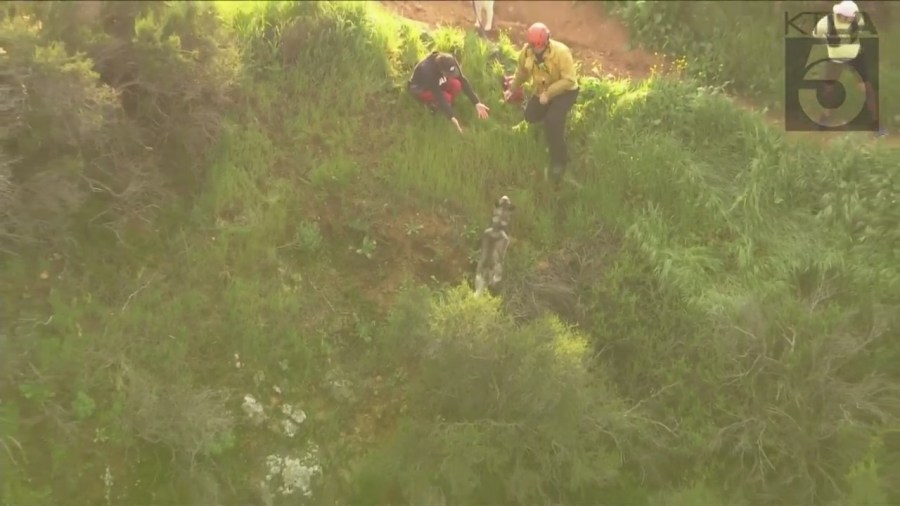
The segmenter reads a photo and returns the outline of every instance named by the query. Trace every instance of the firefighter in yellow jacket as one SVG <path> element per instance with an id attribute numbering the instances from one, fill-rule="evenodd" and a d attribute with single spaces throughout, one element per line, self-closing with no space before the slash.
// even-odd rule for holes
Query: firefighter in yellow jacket
<path id="1" fill-rule="evenodd" d="M 517 70 L 513 81 L 503 96 L 508 101 L 530 77 L 532 82 L 533 94 L 525 106 L 524 115 L 526 122 L 533 123 L 543 121 L 550 153 L 552 174 L 555 184 L 559 182 L 567 165 L 568 157 L 565 134 L 567 116 L 578 98 L 579 86 L 572 54 L 566 45 L 558 41 L 550 39 L 550 30 L 542 23 L 535 23 L 527 31 L 527 42 L 519 54 Z"/>

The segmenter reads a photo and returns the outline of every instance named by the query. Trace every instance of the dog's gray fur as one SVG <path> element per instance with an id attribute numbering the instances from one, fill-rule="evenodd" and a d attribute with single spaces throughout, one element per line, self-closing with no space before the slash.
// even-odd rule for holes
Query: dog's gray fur
<path id="1" fill-rule="evenodd" d="M 507 231 L 510 217 L 512 212 L 515 208 L 508 196 L 503 195 L 495 204 L 491 224 L 482 234 L 481 251 L 477 267 L 475 279 L 475 297 L 482 295 L 487 288 L 495 286 L 502 278 L 502 265 L 510 242 L 510 238 Z"/>

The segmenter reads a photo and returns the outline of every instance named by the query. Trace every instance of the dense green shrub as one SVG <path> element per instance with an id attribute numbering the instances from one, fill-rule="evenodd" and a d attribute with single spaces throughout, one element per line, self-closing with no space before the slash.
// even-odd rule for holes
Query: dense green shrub
<path id="1" fill-rule="evenodd" d="M 2 142 L 6 187 L 0 213 L 4 247 L 46 242 L 66 237 L 70 222 L 92 199 L 98 203 L 88 217 L 110 224 L 136 217 L 146 219 L 165 195 L 195 187 L 205 165 L 205 154 L 216 140 L 228 91 L 234 86 L 239 68 L 236 49 L 225 36 L 212 5 L 199 2 L 186 2 L 164 8 L 158 3 L 120 2 L 112 3 L 16 3 L 8 7 L 0 29 L 4 76 L 4 115 L 16 118 L 4 131 Z"/>
<path id="2" fill-rule="evenodd" d="M 638 414 L 627 409 L 591 365 L 588 341 L 550 318 L 517 328 L 499 309 L 499 300 L 473 300 L 467 287 L 460 287 L 429 303 L 420 299 L 415 314 L 428 315 L 427 321 L 418 316 L 403 327 L 388 327 L 388 333 L 399 332 L 420 338 L 404 344 L 419 350 L 419 359 L 409 364 L 415 377 L 404 396 L 408 410 L 387 447 L 376 454 L 360 479 L 356 502 L 381 505 L 398 492 L 404 503 L 484 504 L 519 503 L 607 504 L 599 497 L 618 480 L 622 459 L 628 459 L 630 446 L 647 429 Z M 383 469 L 385 461 L 394 463 Z"/>

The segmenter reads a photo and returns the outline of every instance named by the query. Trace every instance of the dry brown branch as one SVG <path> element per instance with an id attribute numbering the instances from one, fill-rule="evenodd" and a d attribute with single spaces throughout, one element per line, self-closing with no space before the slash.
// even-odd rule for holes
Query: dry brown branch
<path id="1" fill-rule="evenodd" d="M 234 417 L 226 406 L 230 395 L 227 391 L 193 387 L 189 385 L 160 381 L 148 375 L 129 368 L 124 368 L 123 373 L 127 389 L 128 417 L 129 425 L 138 437 L 149 442 L 164 444 L 172 450 L 173 458 L 177 455 L 188 457 L 191 463 L 199 455 L 209 450 L 221 436 L 233 427 Z"/>
<path id="2" fill-rule="evenodd" d="M 638 415 L 628 415 L 632 418 L 643 421 L 662 428 L 671 435 L 676 437 L 679 435 L 677 431 L 677 426 L 673 429 L 663 423 L 656 420 L 650 419 L 646 417 Z"/>
<path id="3" fill-rule="evenodd" d="M 27 455 L 22 446 L 17 439 L 10 435 L 6 435 L 0 438 L 0 445 L 2 445 L 7 454 L 9 458 L 16 467 L 20 467 L 19 463 L 13 454 L 9 447 L 4 440 L 5 439 L 13 443 L 20 453 L 24 463 L 28 465 L 28 460 Z"/>
<path id="4" fill-rule="evenodd" d="M 548 311 L 552 311 L 568 322 L 579 325 L 586 325 L 590 318 L 581 299 L 581 291 L 600 283 L 604 272 L 603 263 L 610 248 L 609 241 L 599 234 L 597 237 L 578 243 L 567 244 L 548 259 L 543 267 L 535 267 L 520 277 L 511 277 L 505 292 L 506 310 L 522 319 L 529 319 L 537 317 Z"/>
<path id="5" fill-rule="evenodd" d="M 141 286 L 129 295 L 122 307 L 119 313 L 124 313 L 133 298 L 139 293 L 143 290 L 147 288 L 156 278 L 152 276 L 148 281 Z"/>
<path id="6" fill-rule="evenodd" d="M 671 384 L 665 386 L 659 389 L 655 392 L 649 397 L 639 401 L 633 406 L 624 412 L 623 415 L 627 416 L 633 411 L 640 407 L 645 401 L 652 400 L 671 388 L 681 385 L 682 383 L 680 380 Z"/>
<path id="7" fill-rule="evenodd" d="M 900 388 L 875 375 L 856 377 L 851 381 L 844 376 L 847 367 L 865 357 L 885 326 L 872 324 L 861 333 L 838 327 L 814 336 L 805 335 L 796 329 L 804 327 L 796 322 L 775 321 L 765 330 L 750 331 L 740 325 L 722 322 L 722 330 L 732 329 L 732 338 L 722 344 L 729 348 L 730 370 L 719 372 L 721 395 L 737 400 L 729 410 L 717 406 L 720 427 L 707 450 L 719 458 L 733 459 L 735 467 L 744 473 L 734 478 L 745 483 L 749 479 L 758 486 L 773 487 L 793 483 L 794 490 L 808 489 L 809 494 L 815 493 L 815 481 L 834 481 L 839 468 L 830 469 L 841 458 L 856 458 L 840 452 L 810 467 L 809 456 L 823 450 L 843 431 L 849 430 L 864 438 L 873 433 L 874 427 L 900 415 Z"/>

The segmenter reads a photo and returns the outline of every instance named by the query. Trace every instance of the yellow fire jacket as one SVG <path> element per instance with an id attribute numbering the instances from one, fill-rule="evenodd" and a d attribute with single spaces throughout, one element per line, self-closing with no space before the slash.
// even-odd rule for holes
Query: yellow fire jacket
<path id="1" fill-rule="evenodd" d="M 578 88 L 578 79 L 572 54 L 569 48 L 561 42 L 551 39 L 547 48 L 544 52 L 542 62 L 538 63 L 533 50 L 528 44 L 524 45 L 519 55 L 517 70 L 511 86 L 511 90 L 516 90 L 530 78 L 537 94 L 546 92 L 549 100 L 564 92 Z"/>

